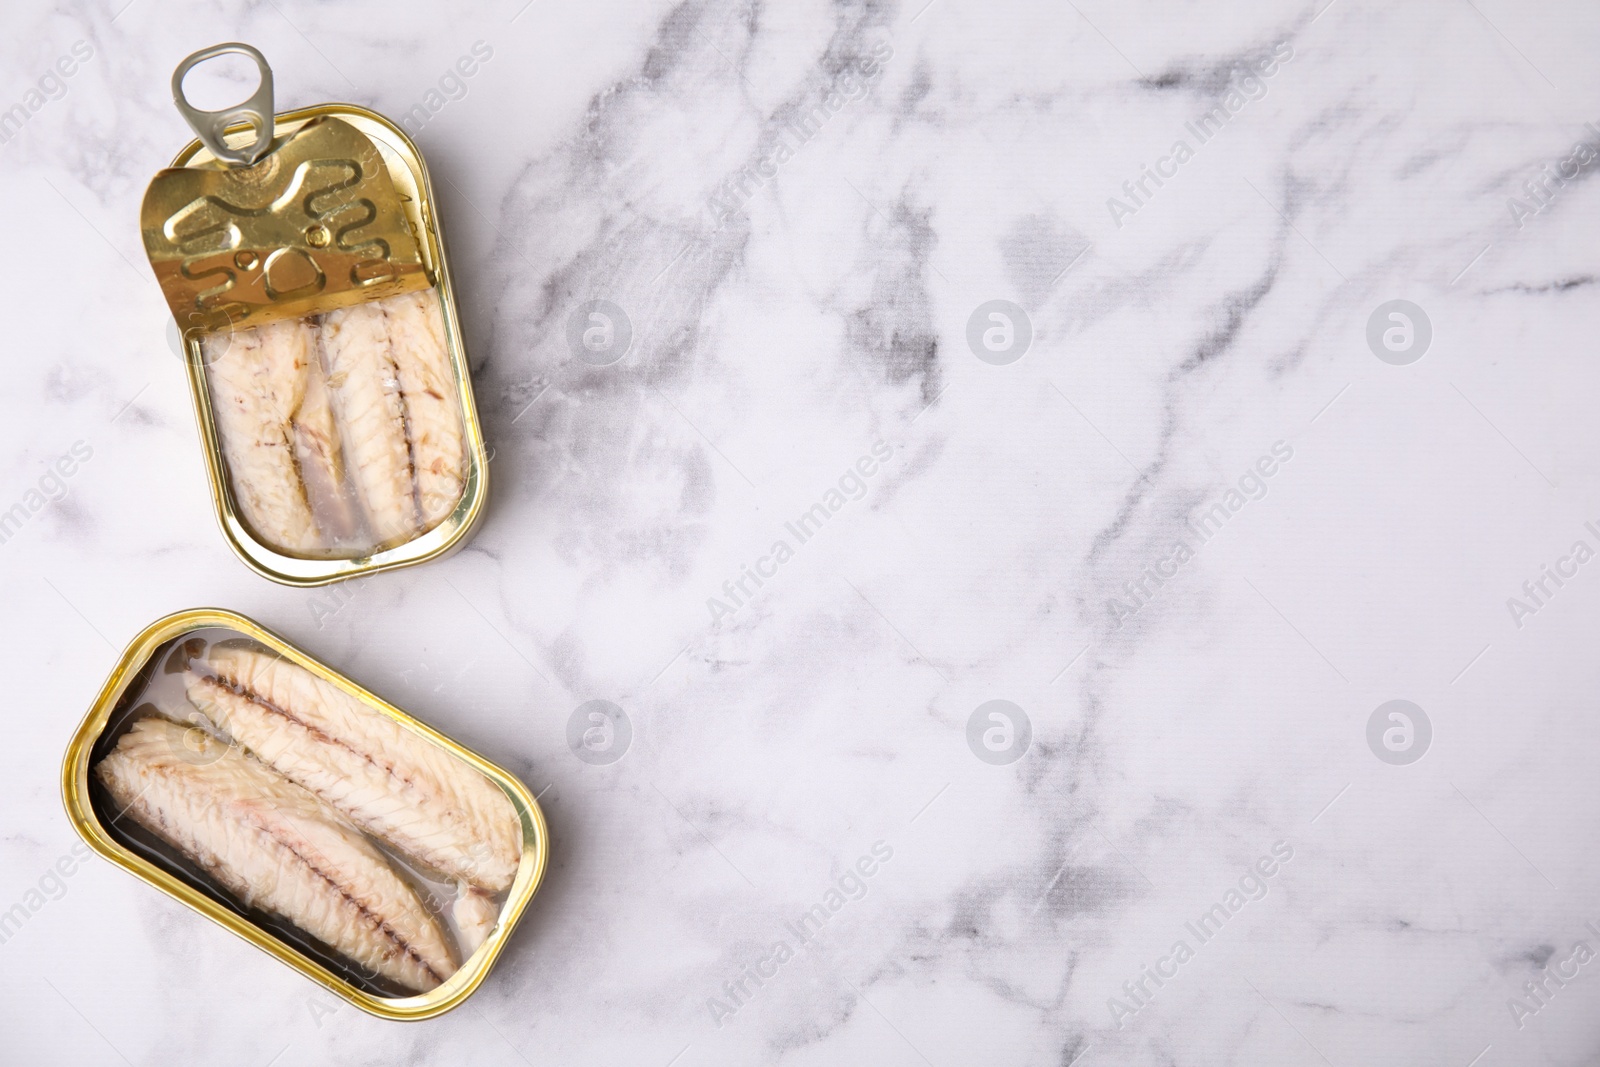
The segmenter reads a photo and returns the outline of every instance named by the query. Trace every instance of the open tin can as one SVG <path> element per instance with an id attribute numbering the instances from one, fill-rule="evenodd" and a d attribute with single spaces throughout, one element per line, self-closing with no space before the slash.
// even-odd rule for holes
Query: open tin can
<path id="1" fill-rule="evenodd" d="M 331 103 L 275 114 L 271 69 L 255 48 L 232 42 L 187 57 L 173 75 L 173 100 L 199 136 L 150 182 L 140 213 L 146 252 L 179 329 L 217 516 L 229 545 L 254 571 L 286 585 L 313 586 L 440 558 L 462 546 L 486 507 L 488 468 L 434 195 L 421 154 L 397 124 L 361 107 Z M 183 78 L 199 62 L 230 53 L 246 54 L 260 67 L 261 85 L 246 103 L 221 112 L 198 111 L 184 97 Z"/>
<path id="2" fill-rule="evenodd" d="M 216 609 L 191 609 L 156 621 L 130 643 L 68 745 L 61 774 L 64 803 L 73 827 L 96 852 L 373 1015 L 402 1021 L 434 1017 L 458 1005 L 484 981 L 542 880 L 548 863 L 549 835 L 537 800 L 515 776 L 402 712 L 243 616 Z"/>

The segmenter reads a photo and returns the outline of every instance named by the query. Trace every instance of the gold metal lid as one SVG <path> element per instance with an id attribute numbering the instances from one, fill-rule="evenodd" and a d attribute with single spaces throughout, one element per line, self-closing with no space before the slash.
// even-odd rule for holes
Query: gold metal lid
<path id="1" fill-rule="evenodd" d="M 187 337 L 261 325 L 427 288 L 432 284 L 388 168 L 371 139 L 334 116 L 315 119 L 273 145 L 270 139 L 273 105 L 271 71 L 257 50 L 237 44 L 215 46 L 189 56 L 174 74 L 173 93 L 179 109 L 219 160 L 206 166 L 167 168 L 158 173 L 146 191 L 140 215 L 146 252 L 177 324 Z M 231 50 L 254 57 L 263 74 L 260 88 L 247 104 L 221 112 L 201 112 L 183 97 L 182 77 L 193 64 Z"/>

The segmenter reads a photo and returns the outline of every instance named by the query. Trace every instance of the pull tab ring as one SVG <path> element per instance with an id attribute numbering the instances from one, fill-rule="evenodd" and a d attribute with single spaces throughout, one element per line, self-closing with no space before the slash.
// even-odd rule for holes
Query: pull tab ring
<path id="1" fill-rule="evenodd" d="M 272 143 L 275 111 L 272 71 L 262 53 L 248 44 L 233 42 L 215 45 L 189 55 L 175 69 L 172 79 L 172 90 L 175 106 L 211 153 L 220 160 L 240 166 L 253 164 L 266 154 Z M 241 104 L 219 111 L 202 111 L 188 102 L 183 91 L 183 78 L 197 64 L 222 55 L 235 53 L 246 55 L 253 59 L 259 69 L 260 83 L 255 93 Z M 230 148 L 223 135 L 227 127 L 246 121 L 255 131 L 255 143 L 241 149 Z"/>

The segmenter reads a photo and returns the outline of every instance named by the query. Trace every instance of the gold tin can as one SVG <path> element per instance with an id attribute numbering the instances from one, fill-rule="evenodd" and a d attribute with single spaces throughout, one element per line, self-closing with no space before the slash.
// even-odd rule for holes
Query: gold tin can
<path id="1" fill-rule="evenodd" d="M 420 151 L 398 124 L 360 106 L 332 103 L 274 113 L 271 70 L 258 50 L 235 42 L 197 52 L 181 63 L 173 77 L 174 102 L 199 134 L 153 181 L 144 198 L 140 224 L 153 268 L 178 325 L 217 518 L 230 548 L 255 572 L 280 583 L 307 588 L 445 557 L 464 546 L 486 509 L 489 459 L 475 402 L 433 187 Z M 443 338 L 462 424 L 462 492 L 448 516 L 412 539 L 347 556 L 326 558 L 285 553 L 257 535 L 243 516 L 228 471 L 208 383 L 204 343 L 208 334 L 270 324 L 288 317 L 329 311 L 425 288 L 436 290 L 443 321 Z M 183 98 L 182 78 L 194 64 L 229 52 L 248 54 L 260 67 L 262 84 L 253 100 L 229 112 L 198 112 Z M 229 202 L 224 176 L 264 172 L 254 177 L 273 198 L 250 210 Z M 288 275 L 309 273 L 317 284 L 276 292 L 267 277 L 277 262 Z M 305 192 L 319 163 L 332 175 L 319 191 Z M 355 169 L 358 177 L 337 181 L 339 166 Z M 366 220 L 352 223 L 346 211 L 366 211 Z"/>
<path id="2" fill-rule="evenodd" d="M 511 773 L 416 720 L 242 615 L 220 609 L 198 608 L 172 614 L 151 624 L 129 644 L 69 743 L 62 766 L 63 802 L 73 827 L 94 852 L 246 940 L 372 1016 L 397 1020 L 422 1020 L 452 1010 L 474 992 L 487 977 L 541 883 L 548 865 L 549 835 L 539 803 L 524 784 Z M 130 702 L 143 692 L 143 684 L 178 643 L 201 630 L 226 630 L 247 638 L 341 690 L 483 774 L 507 795 L 521 823 L 522 847 L 520 861 L 493 931 L 444 983 L 425 994 L 388 997 L 361 987 L 349 974 L 248 917 L 244 911 L 174 863 L 141 852 L 125 832 L 105 825 L 91 785 L 91 758 L 107 738 L 108 724 L 128 717 Z"/>

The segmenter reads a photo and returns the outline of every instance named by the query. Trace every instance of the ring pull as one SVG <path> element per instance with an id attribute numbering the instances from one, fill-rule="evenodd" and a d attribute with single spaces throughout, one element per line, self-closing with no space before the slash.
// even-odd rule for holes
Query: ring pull
<path id="1" fill-rule="evenodd" d="M 273 140 L 275 109 L 272 71 L 262 53 L 248 44 L 233 42 L 216 45 L 191 54 L 178 65 L 172 77 L 172 90 L 175 106 L 211 153 L 220 160 L 239 166 L 254 164 L 269 150 Z M 187 73 L 197 64 L 219 56 L 234 53 L 246 55 L 253 59 L 259 69 L 260 83 L 254 94 L 241 104 L 219 111 L 202 111 L 188 102 L 183 92 L 183 81 Z M 255 143 L 241 149 L 230 148 L 225 139 L 224 130 L 241 122 L 247 122 L 255 131 Z"/>

